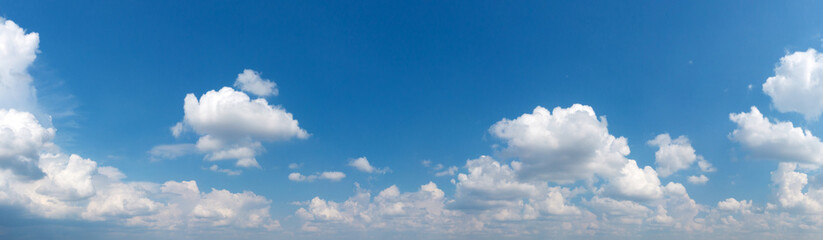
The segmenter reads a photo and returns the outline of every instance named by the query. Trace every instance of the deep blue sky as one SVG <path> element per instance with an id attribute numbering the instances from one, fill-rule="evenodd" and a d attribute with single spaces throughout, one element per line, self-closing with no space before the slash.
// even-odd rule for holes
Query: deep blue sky
<path id="1" fill-rule="evenodd" d="M 319 196 L 341 202 L 353 194 L 355 181 L 374 192 L 395 184 L 403 191 L 412 191 L 432 180 L 450 196 L 455 190 L 448 177 L 436 177 L 419 162 L 425 160 L 459 167 L 481 155 L 496 155 L 492 145 L 501 143 L 487 133 L 490 126 L 503 118 L 515 118 L 539 106 L 551 108 L 579 103 L 592 106 L 598 115 L 607 116 L 610 134 L 628 138 L 632 158 L 642 165 L 653 165 L 655 148 L 645 143 L 660 133 L 688 136 L 695 150 L 716 166 L 709 185 L 688 187 L 689 195 L 699 203 L 711 205 L 726 198 L 751 199 L 762 207 L 771 194 L 769 174 L 778 163 L 751 159 L 728 136 L 735 126 L 728 118 L 729 113 L 743 112 L 755 105 L 768 116 L 791 121 L 814 132 L 823 132 L 820 122 L 807 122 L 800 114 L 772 111 L 770 100 L 760 88 L 782 56 L 790 52 L 820 47 L 823 30 L 823 4 L 816 1 L 553 1 L 411 1 L 293 1 L 289 2 L 169 1 L 0 1 L 0 15 L 40 35 L 40 52 L 31 70 L 41 103 L 51 110 L 58 133 L 55 141 L 65 150 L 121 170 L 133 181 L 197 180 L 201 189 L 249 190 L 272 200 L 272 215 L 279 218 L 293 214 L 297 207 L 287 203 Z M 211 164 L 198 155 L 151 162 L 148 152 L 155 145 L 195 142 L 196 135 L 175 139 L 168 129 L 183 118 L 183 99 L 188 92 L 198 95 L 233 83 L 237 74 L 247 67 L 276 82 L 281 93 L 268 101 L 284 107 L 312 137 L 264 144 L 267 151 L 257 158 L 263 169 L 249 169 L 237 177 L 203 170 Z M 348 173 L 341 182 L 294 183 L 287 179 L 289 163 L 302 163 L 301 173 L 334 170 Z M 347 161 L 365 155 L 374 166 L 391 168 L 392 172 L 377 176 L 353 171 Z M 684 182 L 689 173 L 679 173 L 662 180 Z M 75 114 L 64 116 L 57 114 L 68 108 Z"/>

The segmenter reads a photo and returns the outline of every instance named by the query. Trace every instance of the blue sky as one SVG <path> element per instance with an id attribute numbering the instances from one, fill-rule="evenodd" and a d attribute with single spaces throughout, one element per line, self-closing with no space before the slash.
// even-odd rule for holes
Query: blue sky
<path id="1" fill-rule="evenodd" d="M 760 236 L 762 224 L 803 227 L 775 227 L 768 238 L 817 235 L 823 227 L 823 182 L 818 177 L 823 145 L 816 136 L 823 134 L 819 118 L 823 103 L 823 55 L 814 51 L 823 49 L 823 4 L 813 1 L 765 2 L 734 1 L 554 2 L 272 2 L 185 2 L 136 1 L 118 2 L 0 1 L 0 17 L 5 19 L 0 45 L 13 51 L 1 52 L 0 129 L 10 129 L 0 140 L 0 210 L 0 236 L 5 239 L 48 238 L 196 238 L 211 237 L 328 239 L 391 236 L 462 239 L 471 237 L 529 239 L 551 235 L 566 238 L 650 238 L 672 234 L 688 239 Z M 196 180 L 196 195 L 180 193 L 192 184 Z M 670 141 L 651 142 L 668 133 Z M 171 128 L 179 123 L 181 132 L 176 137 Z"/>

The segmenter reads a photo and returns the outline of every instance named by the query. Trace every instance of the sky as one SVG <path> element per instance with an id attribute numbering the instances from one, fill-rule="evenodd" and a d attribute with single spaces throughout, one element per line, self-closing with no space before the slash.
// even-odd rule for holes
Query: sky
<path id="1" fill-rule="evenodd" d="M 810 238 L 823 234 L 823 118 L 823 3 L 815 1 L 353 1 L 12 1 L 0 0 L 0 239 L 546 239 L 747 239 Z"/>

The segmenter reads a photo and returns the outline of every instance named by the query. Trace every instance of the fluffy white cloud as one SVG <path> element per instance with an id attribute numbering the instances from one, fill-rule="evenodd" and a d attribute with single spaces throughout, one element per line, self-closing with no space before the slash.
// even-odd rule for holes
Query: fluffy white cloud
<path id="1" fill-rule="evenodd" d="M 775 76 L 769 77 L 762 87 L 764 92 L 772 98 L 773 104 L 778 111 L 783 112 L 797 112 L 802 114 L 808 119 L 817 119 L 823 111 L 823 55 L 811 48 L 804 52 L 800 51 L 789 54 L 780 59 L 780 63 L 775 69 Z"/>
<path id="2" fill-rule="evenodd" d="M 731 113 L 729 118 L 739 126 L 730 135 L 731 139 L 738 142 L 751 152 L 755 158 L 769 159 L 784 162 L 795 162 L 800 163 L 802 167 L 816 167 L 823 163 L 823 145 L 818 137 L 814 136 L 810 131 L 795 126 L 790 122 L 785 122 L 777 121 L 773 124 L 767 117 L 766 119 L 756 107 L 752 107 L 749 113 Z"/>
<path id="3" fill-rule="evenodd" d="M 245 69 L 242 73 L 238 74 L 238 76 L 234 84 L 234 86 L 239 88 L 240 90 L 254 94 L 261 97 L 274 96 L 278 95 L 278 91 L 276 83 L 269 80 L 261 78 L 260 73 L 250 69 Z"/>
<path id="4" fill-rule="evenodd" d="M 191 130 L 200 136 L 195 146 L 197 152 L 206 153 L 205 159 L 209 161 L 228 160 L 236 160 L 235 165 L 239 167 L 260 167 L 256 157 L 263 149 L 261 141 L 281 141 L 295 138 L 304 140 L 310 136 L 305 130 L 300 128 L 293 116 L 280 106 L 271 105 L 263 98 L 252 99 L 246 94 L 228 87 L 224 87 L 218 91 L 211 90 L 204 94 L 199 99 L 193 94 L 187 94 L 184 101 L 184 119 L 171 128 L 172 134 L 177 137 L 187 130 Z M 187 144 L 158 145 L 150 151 L 153 158 L 172 158 L 187 154 L 192 152 L 191 145 Z M 267 80 L 261 80 L 255 71 L 247 70 L 238 75 L 237 85 L 251 92 L 261 93 L 261 86 L 266 85 Z M 268 94 L 277 94 L 272 81 L 270 87 Z"/>
<path id="5" fill-rule="evenodd" d="M 624 167 L 620 170 L 620 174 L 616 177 L 610 180 L 608 185 L 605 188 L 605 193 L 622 198 L 638 200 L 644 200 L 657 199 L 661 197 L 663 192 L 659 178 L 655 170 L 648 166 L 643 168 L 639 168 L 634 160 L 629 160 Z"/>
<path id="6" fill-rule="evenodd" d="M 299 127 L 297 122 L 290 113 L 286 112 L 282 107 L 269 105 L 265 99 L 260 98 L 252 100 L 248 95 L 228 87 L 224 87 L 218 91 L 210 90 L 198 99 L 194 94 L 188 94 L 185 99 L 184 110 L 184 122 L 200 135 L 209 135 L 223 139 L 232 139 L 248 137 L 263 140 L 284 140 L 292 138 L 299 138 L 303 139 L 309 136 L 307 132 Z"/>
<path id="7" fill-rule="evenodd" d="M 0 109 L 0 167 L 11 169 L 16 174 L 35 179 L 43 176 L 43 172 L 38 168 L 38 164 L 40 156 L 40 151 L 45 148 L 55 148 L 51 141 L 57 131 L 53 128 L 44 128 L 33 115 L 27 112 L 22 112 L 14 110 Z"/>
<path id="8" fill-rule="evenodd" d="M 316 173 L 312 175 L 306 176 L 296 172 L 289 174 L 288 177 L 289 180 L 297 182 L 301 182 L 305 181 L 308 182 L 312 182 L 318 179 L 324 180 L 335 181 L 340 181 L 347 176 L 342 172 L 336 171 L 326 171 L 321 173 Z"/>
<path id="9" fill-rule="evenodd" d="M 751 213 L 752 205 L 752 201 L 750 200 L 743 200 L 739 201 L 733 198 L 727 198 L 726 200 L 719 202 L 718 201 L 717 207 L 719 210 L 730 211 L 745 213 Z"/>
<path id="10" fill-rule="evenodd" d="M 809 188 L 804 194 L 803 190 L 808 183 L 808 179 L 807 174 L 795 171 L 797 168 L 797 163 L 780 163 L 778 169 L 772 173 L 772 181 L 776 187 L 775 194 L 780 207 L 787 209 L 805 213 L 819 213 L 823 212 L 823 205 L 820 204 L 823 199 L 823 189 Z"/>
<path id="11" fill-rule="evenodd" d="M 548 180 L 560 183 L 568 183 L 583 179 L 590 179 L 596 174 L 607 176 L 615 175 L 626 163 L 625 157 L 630 151 L 625 138 L 617 138 L 609 134 L 605 117 L 598 118 L 591 107 L 577 104 L 567 108 L 558 107 L 551 111 L 539 106 L 530 114 L 525 114 L 513 120 L 503 119 L 492 126 L 489 130 L 491 134 L 505 141 L 507 146 L 502 150 L 502 154 L 518 157 L 522 163 L 522 167 L 518 171 L 518 176 L 525 179 L 537 179 Z"/>
<path id="12" fill-rule="evenodd" d="M 366 157 L 362 157 L 351 160 L 348 165 L 353 167 L 359 170 L 360 171 L 368 173 L 385 173 L 389 171 L 389 168 L 377 168 L 371 165 L 367 159 Z"/>
<path id="13" fill-rule="evenodd" d="M 670 175 L 680 170 L 689 168 L 698 158 L 699 156 L 695 154 L 695 150 L 691 145 L 688 138 L 684 135 L 672 140 L 668 133 L 658 135 L 655 139 L 649 141 L 648 144 L 654 146 L 658 146 L 659 148 L 655 155 L 655 162 L 657 166 L 656 170 L 660 176 L 665 177 Z M 700 156 L 701 162 L 705 162 L 701 165 L 710 168 L 712 166 Z M 701 169 L 708 169 L 701 167 Z"/>
<path id="14" fill-rule="evenodd" d="M 709 180 L 709 178 L 702 174 L 698 176 L 689 176 L 687 179 L 688 182 L 694 184 L 704 184 L 708 182 Z"/>
<path id="15" fill-rule="evenodd" d="M 36 104 L 36 91 L 32 84 L 33 79 L 29 74 L 27 70 L 36 58 L 39 42 L 39 37 L 38 33 L 28 33 L 12 21 L 4 19 L 0 16 L 0 108 L 14 108 L 19 110 L 30 111 L 35 110 Z"/>
<path id="16" fill-rule="evenodd" d="M 538 192 L 538 187 L 532 184 L 518 181 L 516 177 L 515 170 L 509 165 L 502 164 L 487 156 L 482 156 L 476 159 L 468 160 L 465 167 L 468 169 L 468 174 L 460 173 L 457 178 L 455 198 L 456 200 L 452 205 L 453 208 L 462 209 L 479 209 L 483 210 L 493 208 L 512 206 L 516 205 L 525 198 L 537 196 Z"/>

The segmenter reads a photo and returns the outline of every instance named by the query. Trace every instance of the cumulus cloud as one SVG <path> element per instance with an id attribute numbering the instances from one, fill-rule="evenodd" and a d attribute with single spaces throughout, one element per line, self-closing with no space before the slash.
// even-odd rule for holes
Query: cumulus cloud
<path id="1" fill-rule="evenodd" d="M 261 167 L 256 158 L 264 149 L 261 142 L 268 141 L 282 141 L 292 139 L 305 139 L 310 136 L 305 130 L 299 127 L 298 121 L 294 119 L 293 115 L 280 106 L 270 105 L 267 100 L 262 98 L 252 99 L 246 94 L 228 87 L 223 87 L 219 91 L 211 90 L 197 98 L 194 94 L 187 94 L 184 100 L 184 119 L 169 129 L 176 138 L 189 129 L 200 136 L 195 146 L 197 153 L 206 153 L 205 160 L 211 161 L 228 160 L 236 160 L 235 165 L 239 167 Z M 260 94 L 276 95 L 275 83 L 260 79 L 258 73 L 248 69 L 239 75 L 235 85 L 241 87 L 245 91 Z M 154 159 L 163 158 L 175 158 L 193 152 L 190 144 L 158 145 L 150 151 Z M 269 90 L 264 91 L 264 86 L 270 86 Z"/>
<path id="2" fill-rule="evenodd" d="M 12 108 L 24 111 L 34 111 L 36 107 L 36 91 L 32 83 L 33 80 L 28 71 L 29 66 L 34 62 L 39 44 L 39 37 L 38 33 L 28 33 L 12 21 L 0 17 L 0 109 L 5 108 Z"/>
<path id="3" fill-rule="evenodd" d="M 360 171 L 368 173 L 385 173 L 389 171 L 389 168 L 377 168 L 371 165 L 367 159 L 366 157 L 362 157 L 351 160 L 348 165 L 353 167 Z"/>
<path id="4" fill-rule="evenodd" d="M 688 182 L 694 184 L 704 184 L 708 182 L 709 180 L 709 178 L 702 174 L 698 176 L 689 176 L 687 179 Z"/>
<path id="5" fill-rule="evenodd" d="M 793 162 L 800 163 L 802 167 L 816 167 L 823 163 L 823 145 L 818 137 L 814 136 L 810 131 L 795 126 L 790 122 L 775 121 L 774 123 L 762 115 L 756 107 L 752 107 L 750 113 L 734 113 L 730 114 L 730 119 L 737 124 L 737 128 L 730 134 L 730 138 L 739 143 L 751 152 L 753 157 L 763 159 L 767 159 L 785 162 Z"/>
<path id="6" fill-rule="evenodd" d="M 455 197 L 456 201 L 452 204 L 452 208 L 463 209 L 484 209 L 503 207 L 516 205 L 524 198 L 536 196 L 538 192 L 538 187 L 532 184 L 518 181 L 516 177 L 515 171 L 511 166 L 499 163 L 489 156 L 481 156 L 479 158 L 467 161 L 466 166 L 468 174 L 460 173 L 457 177 L 456 190 Z"/>
<path id="7" fill-rule="evenodd" d="M 725 200 L 717 203 L 717 209 L 727 211 L 734 211 L 744 213 L 751 213 L 752 205 L 752 201 L 750 200 L 741 200 L 739 201 L 734 198 L 728 198 Z"/>
<path id="8" fill-rule="evenodd" d="M 643 200 L 647 200 L 660 198 L 663 193 L 658 175 L 655 170 L 648 166 L 643 168 L 639 168 L 634 160 L 629 160 L 626 164 L 620 171 L 620 175 L 609 181 L 609 185 L 605 186 L 605 193 L 610 195 L 628 199 Z"/>
<path id="9" fill-rule="evenodd" d="M 666 177 L 680 170 L 689 168 L 698 158 L 702 162 L 701 169 L 704 170 L 709 170 L 712 166 L 701 157 L 695 154 L 695 150 L 691 145 L 688 138 L 685 136 L 680 136 L 675 139 L 671 139 L 670 135 L 666 133 L 665 134 L 661 134 L 648 142 L 649 145 L 660 147 L 655 154 L 656 169 L 660 176 Z"/>
<path id="10" fill-rule="evenodd" d="M 250 69 L 244 69 L 243 73 L 238 74 L 238 76 L 233 86 L 237 87 L 243 91 L 248 92 L 261 97 L 274 96 L 278 96 L 278 91 L 276 83 L 269 80 L 261 78 L 260 73 Z"/>
<path id="11" fill-rule="evenodd" d="M 558 107 L 550 111 L 542 107 L 536 107 L 531 114 L 527 113 L 513 120 L 503 119 L 492 126 L 489 130 L 492 135 L 505 141 L 506 147 L 502 150 L 503 154 L 519 158 L 523 165 L 518 171 L 518 176 L 527 179 L 537 179 L 548 180 L 560 183 L 568 183 L 584 179 L 590 179 L 596 174 L 607 176 L 614 175 L 624 166 L 626 161 L 625 157 L 630 152 L 626 139 L 622 137 L 618 138 L 609 134 L 605 117 L 598 118 L 592 108 L 585 105 L 575 104 L 568 108 Z"/>
<path id="12" fill-rule="evenodd" d="M 269 216 L 269 200 L 250 192 L 232 193 L 226 190 L 213 189 L 208 193 L 200 192 L 194 181 L 175 182 L 171 181 L 161 184 L 146 182 L 131 182 L 121 180 L 127 177 L 114 167 L 100 167 L 96 162 L 73 155 L 43 153 L 39 166 L 46 175 L 41 179 L 32 181 L 15 178 L 8 170 L 0 169 L 0 204 L 21 207 L 33 215 L 55 219 L 68 219 L 94 221 L 105 221 L 132 226 L 140 226 L 161 229 L 186 229 L 216 227 L 263 228 L 276 229 L 280 224 Z"/>
<path id="13" fill-rule="evenodd" d="M 775 194 L 780 207 L 798 212 L 809 213 L 819 213 L 823 212 L 823 205 L 820 204 L 823 199 L 823 189 L 814 188 L 808 187 L 807 191 L 803 192 L 804 188 L 807 188 L 808 180 L 807 174 L 796 171 L 797 167 L 797 163 L 780 163 L 778 169 L 772 173 L 772 181 L 776 187 Z"/>
<path id="14" fill-rule="evenodd" d="M 774 70 L 776 75 L 768 78 L 762 87 L 764 92 L 772 98 L 772 102 L 776 109 L 781 112 L 797 112 L 803 114 L 806 119 L 817 120 L 823 110 L 823 55 L 812 49 L 808 49 L 806 52 L 800 51 L 789 54 L 781 58 L 780 62 Z"/>
<path id="15" fill-rule="evenodd" d="M 50 143 L 56 132 L 54 128 L 44 128 L 33 115 L 27 112 L 22 112 L 11 109 L 0 109 L 0 167 L 11 169 L 16 174 L 32 179 L 43 177 L 43 172 L 38 168 L 38 164 L 40 157 L 40 150 L 46 148 L 54 148 L 54 144 Z"/>
<path id="16" fill-rule="evenodd" d="M 288 175 L 288 179 L 292 181 L 299 182 L 312 182 L 318 179 L 323 180 L 327 180 L 335 182 L 341 180 L 347 176 L 343 172 L 335 171 L 326 171 L 321 173 L 316 173 L 312 175 L 307 176 L 297 172 L 292 173 Z"/>

